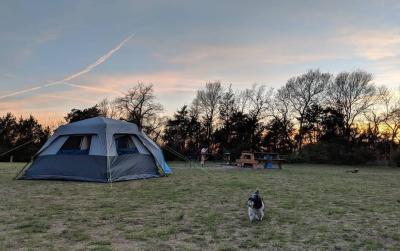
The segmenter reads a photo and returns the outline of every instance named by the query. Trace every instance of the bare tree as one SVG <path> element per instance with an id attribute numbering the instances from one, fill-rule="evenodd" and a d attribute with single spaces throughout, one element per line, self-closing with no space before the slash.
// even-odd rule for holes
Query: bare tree
<path id="1" fill-rule="evenodd" d="M 304 133 L 303 130 L 304 116 L 307 110 L 311 108 L 312 105 L 320 104 L 324 98 L 324 94 L 325 90 L 331 79 L 331 74 L 327 73 L 322 73 L 318 70 L 309 70 L 308 72 L 297 77 L 294 77 L 288 80 L 286 84 L 279 90 L 282 96 L 284 96 L 289 102 L 290 106 L 299 122 L 299 129 L 297 142 L 297 146 L 300 151 L 303 141 L 303 137 Z"/>
<path id="2" fill-rule="evenodd" d="M 206 130 L 207 142 L 211 142 L 211 137 L 214 129 L 214 125 L 217 113 L 223 90 L 220 82 L 213 82 L 215 83 L 208 82 L 204 90 L 198 90 L 196 98 L 200 106 L 202 113 L 204 116 L 204 122 Z"/>
<path id="3" fill-rule="evenodd" d="M 289 99 L 286 92 L 281 89 L 276 92 L 273 96 L 271 103 L 268 108 L 268 114 L 272 117 L 266 125 L 265 139 L 272 140 L 274 137 L 271 138 L 271 135 L 278 135 L 272 142 L 268 142 L 273 144 L 273 148 L 283 144 L 286 150 L 292 151 L 294 146 L 293 141 L 293 126 L 291 114 L 291 109 Z"/>
<path id="4" fill-rule="evenodd" d="M 219 106 L 219 116 L 220 120 L 222 120 L 224 124 L 228 123 L 229 119 L 231 118 L 232 114 L 238 111 L 238 106 L 236 102 L 236 98 L 231 85 L 229 85 L 228 89 L 222 94 Z"/>
<path id="5" fill-rule="evenodd" d="M 356 118 L 362 114 L 374 104 L 376 91 L 375 85 L 372 82 L 372 74 L 359 70 L 352 72 L 342 72 L 338 74 L 333 82 L 329 86 L 327 94 L 328 100 L 328 104 L 344 115 L 345 128 L 347 136 L 350 137 L 351 128 L 354 123 Z"/>
<path id="6" fill-rule="evenodd" d="M 385 123 L 386 127 L 388 130 L 389 139 L 393 146 L 395 143 L 397 139 L 398 141 L 398 137 L 400 128 L 400 108 L 396 106 L 397 107 L 390 108 L 389 113 L 388 113 L 386 118 L 385 119 Z"/>
<path id="7" fill-rule="evenodd" d="M 168 118 L 165 116 L 153 116 L 146 121 L 146 124 L 143 129 L 145 130 L 146 134 L 152 138 L 155 142 L 158 142 L 161 138 L 163 130 L 166 124 Z"/>
<path id="8" fill-rule="evenodd" d="M 269 112 L 272 116 L 273 118 L 281 120 L 285 122 L 291 121 L 291 115 L 290 111 L 291 111 L 290 105 L 289 98 L 287 95 L 287 92 L 282 89 L 281 89 L 276 92 L 276 93 L 273 98 L 273 100 L 271 106 L 269 106 Z"/>
<path id="9" fill-rule="evenodd" d="M 272 87 L 267 89 L 265 85 L 260 85 L 254 84 L 251 89 L 247 91 L 248 98 L 249 104 L 249 114 L 258 121 L 264 118 L 268 109 L 272 102 L 272 97 L 273 91 Z"/>
<path id="10" fill-rule="evenodd" d="M 199 119 L 201 112 L 201 105 L 198 99 L 197 98 L 193 99 L 193 100 L 189 110 L 189 115 L 192 117 L 196 118 L 196 120 L 200 120 Z"/>
<path id="11" fill-rule="evenodd" d="M 380 113 L 373 109 L 372 109 L 364 114 L 365 118 L 368 125 L 368 130 L 371 135 L 373 142 L 370 142 L 374 145 L 376 143 L 375 141 L 379 138 L 380 132 L 380 126 L 384 123 L 386 119 L 384 115 Z"/>
<path id="12" fill-rule="evenodd" d="M 138 83 L 138 84 L 129 90 L 125 95 L 121 97 L 116 99 L 116 106 L 121 113 L 125 118 L 127 120 L 137 124 L 140 129 L 144 129 L 148 134 L 147 130 L 153 126 L 151 125 L 163 110 L 163 106 L 157 102 L 156 97 L 154 94 L 153 85 L 151 84 Z"/>
<path id="13" fill-rule="evenodd" d="M 247 89 L 243 91 L 240 91 L 238 95 L 236 97 L 236 103 L 238 104 L 239 110 L 242 114 L 245 113 L 247 108 L 248 108 L 249 98 L 251 94 L 250 93 L 251 90 L 249 89 Z"/>
<path id="14" fill-rule="evenodd" d="M 399 140 L 400 124 L 400 98 L 396 96 L 395 95 L 394 93 L 387 91 L 386 95 L 383 96 L 384 109 L 383 113 L 383 117 L 382 119 L 385 126 L 385 134 L 391 143 L 391 148 L 390 152 L 392 153 L 393 152 L 393 148 L 396 144 L 396 141 Z"/>
<path id="15" fill-rule="evenodd" d="M 118 108 L 117 105 L 118 105 L 116 100 L 109 101 L 107 98 L 102 99 L 97 105 L 101 113 L 101 115 L 108 118 L 117 119 L 120 117 L 120 113 Z"/>
<path id="16" fill-rule="evenodd" d="M 388 106 L 392 97 L 392 95 L 386 87 L 382 86 L 377 88 L 377 92 L 374 98 L 374 105 L 372 106 L 364 112 L 365 122 L 369 123 L 368 124 L 368 128 L 369 140 L 372 146 L 375 146 L 381 135 L 382 128 L 390 118 L 388 110 L 390 110 Z M 386 134 L 388 132 L 383 132 Z"/>

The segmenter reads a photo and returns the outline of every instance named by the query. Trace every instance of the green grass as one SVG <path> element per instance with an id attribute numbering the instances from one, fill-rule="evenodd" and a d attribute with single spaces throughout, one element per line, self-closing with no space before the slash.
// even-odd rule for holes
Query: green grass
<path id="1" fill-rule="evenodd" d="M 376 167 L 360 168 L 359 174 L 345 173 L 353 167 L 305 165 L 286 165 L 283 170 L 224 169 L 215 164 L 205 169 L 183 167 L 182 163 L 171 163 L 174 173 L 171 177 L 106 184 L 79 182 L 41 181 L 15 181 L 11 179 L 22 164 L 0 163 L 0 250 L 201 250 L 277 249 L 314 250 L 334 249 L 345 250 L 380 250 L 385 249 L 400 250 L 400 169 Z M 267 204 L 267 214 L 264 221 L 250 224 L 246 214 L 246 199 L 256 188 L 260 190 Z"/>

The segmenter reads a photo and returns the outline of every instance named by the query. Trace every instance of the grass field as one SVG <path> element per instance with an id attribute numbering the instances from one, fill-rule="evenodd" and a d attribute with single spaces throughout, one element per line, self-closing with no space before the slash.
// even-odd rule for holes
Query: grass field
<path id="1" fill-rule="evenodd" d="M 348 249 L 400 249 L 400 169 L 378 168 L 361 168 L 358 174 L 345 173 L 352 167 L 301 165 L 286 165 L 283 170 L 244 170 L 209 167 L 204 170 L 188 168 L 179 163 L 170 163 L 175 172 L 171 177 L 115 183 L 111 186 L 106 184 L 79 182 L 41 181 L 13 181 L 12 177 L 21 164 L 0 164 L 0 250 L 89 250 L 188 250 L 293 249 L 297 250 Z M 249 194 L 259 188 L 267 204 L 267 216 L 264 221 L 250 224 L 247 218 L 245 204 Z"/>

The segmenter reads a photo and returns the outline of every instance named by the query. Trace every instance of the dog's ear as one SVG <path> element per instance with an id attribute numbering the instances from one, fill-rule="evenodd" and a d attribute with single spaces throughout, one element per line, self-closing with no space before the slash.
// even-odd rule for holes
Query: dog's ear
<path id="1" fill-rule="evenodd" d="M 257 195 L 259 195 L 259 190 L 256 190 L 255 193 Z"/>

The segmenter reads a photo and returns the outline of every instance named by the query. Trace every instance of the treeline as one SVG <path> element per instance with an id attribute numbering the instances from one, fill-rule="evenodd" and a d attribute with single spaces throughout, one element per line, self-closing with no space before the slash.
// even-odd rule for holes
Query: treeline
<path id="1" fill-rule="evenodd" d="M 284 86 L 276 90 L 262 85 L 254 85 L 250 89 L 235 91 L 229 86 L 222 86 L 220 82 L 207 83 L 204 89 L 198 91 L 196 96 L 190 106 L 184 106 L 166 121 L 163 137 L 164 143 L 189 156 L 196 156 L 201 147 L 208 147 L 214 157 L 221 158 L 223 154 L 229 152 L 235 159 L 243 150 L 276 152 L 288 155 L 289 161 L 315 163 L 362 164 L 370 163 L 398 165 L 400 159 L 397 150 L 400 125 L 400 100 L 385 87 L 374 84 L 372 74 L 364 71 L 342 72 L 336 75 L 315 70 L 311 70 L 303 74 L 289 79 Z"/>
<path id="2" fill-rule="evenodd" d="M 371 74 L 364 71 L 342 72 L 336 75 L 316 70 L 311 70 L 303 74 L 290 78 L 285 85 L 278 89 L 269 88 L 264 85 L 255 84 L 251 88 L 243 90 L 233 90 L 231 85 L 224 85 L 219 82 L 207 83 L 202 90 L 198 90 L 192 102 L 181 107 L 169 118 L 157 116 L 164 110 L 156 99 L 151 84 L 139 84 L 122 96 L 112 101 L 104 100 L 94 107 L 104 116 L 123 119 L 136 123 L 157 141 L 178 151 L 186 156 L 197 158 L 201 148 L 208 147 L 210 154 L 210 158 L 221 159 L 224 153 L 230 153 L 233 158 L 237 158 L 243 150 L 276 152 L 288 155 L 289 161 L 317 163 L 358 164 L 370 163 L 398 165 L 400 161 L 398 150 L 398 136 L 400 128 L 400 99 L 385 87 L 376 85 Z"/>
<path id="3" fill-rule="evenodd" d="M 255 84 L 251 88 L 243 90 L 233 90 L 231 85 L 225 85 L 218 82 L 207 83 L 202 90 L 198 90 L 192 102 L 181 107 L 170 117 L 160 116 L 164 109 L 157 100 L 151 84 L 139 83 L 120 97 L 110 101 L 105 99 L 95 106 L 81 110 L 73 109 L 64 117 L 67 123 L 97 116 L 102 116 L 134 122 L 143 130 L 162 145 L 170 147 L 191 158 L 197 158 L 201 148 L 205 147 L 209 148 L 210 158 L 219 159 L 226 153 L 230 153 L 233 158 L 237 158 L 243 150 L 276 152 L 287 155 L 290 161 L 316 163 L 361 164 L 369 163 L 398 165 L 400 161 L 398 150 L 398 136 L 400 128 L 400 99 L 383 86 L 377 86 L 373 81 L 372 74 L 364 71 L 342 72 L 336 75 L 316 70 L 311 70 L 303 74 L 289 79 L 284 86 L 278 89 L 269 88 L 265 85 Z M 9 137 L 0 132 L 3 139 Z"/>

